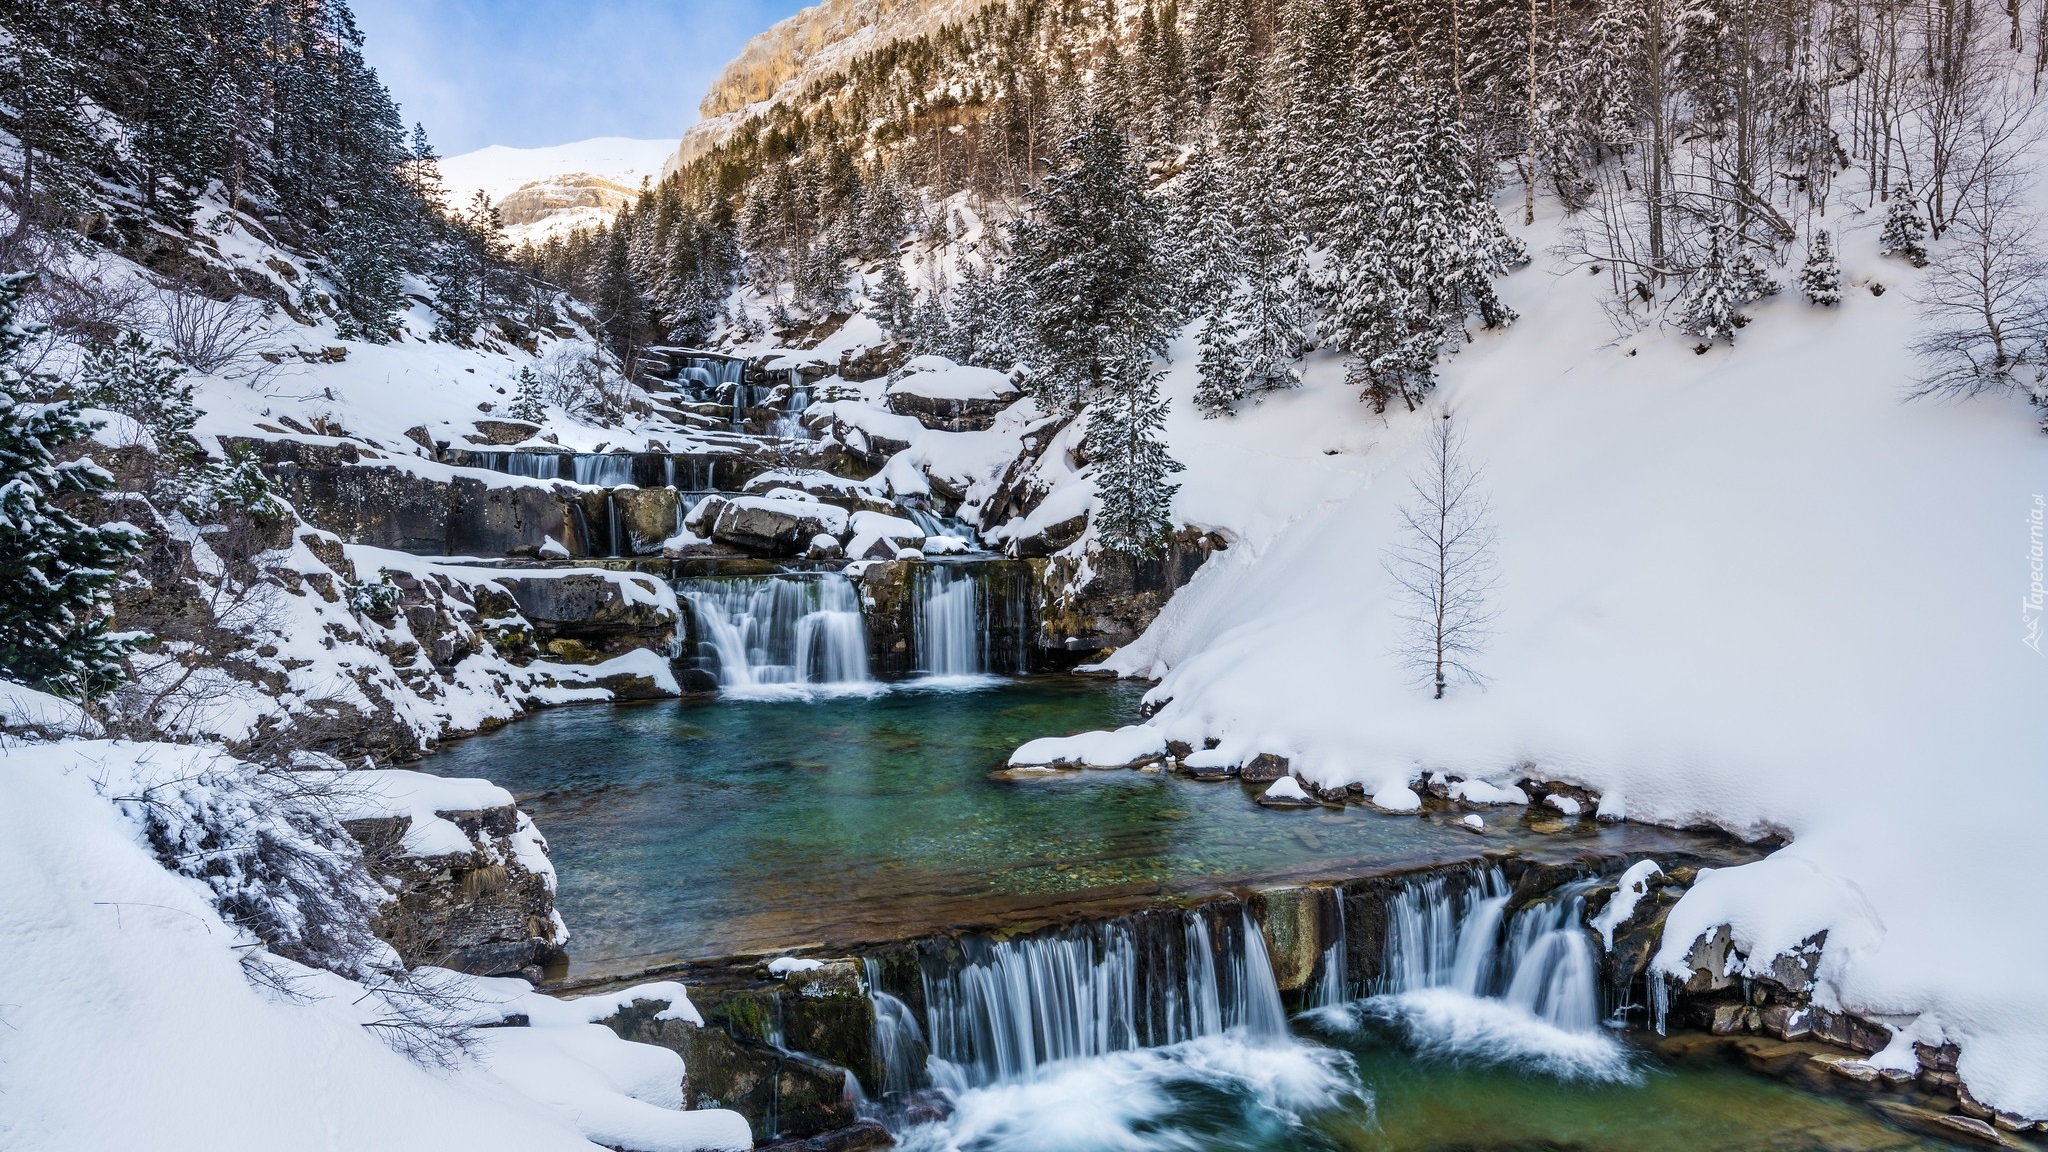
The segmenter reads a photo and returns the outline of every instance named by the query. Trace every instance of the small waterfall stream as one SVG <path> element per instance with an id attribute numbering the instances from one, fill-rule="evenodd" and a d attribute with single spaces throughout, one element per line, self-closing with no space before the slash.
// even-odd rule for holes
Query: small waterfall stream
<path id="1" fill-rule="evenodd" d="M 844 575 L 828 574 L 680 580 L 676 590 L 689 606 L 699 636 L 699 666 L 715 674 L 722 688 L 740 690 L 779 685 L 866 685 L 871 683 L 866 633 L 857 592 Z"/>
<path id="2" fill-rule="evenodd" d="M 1029 671 L 1026 633 L 1030 624 L 1029 586 L 1012 565 L 1001 562 L 963 563 L 930 562 L 917 565 L 913 573 L 912 636 L 914 672 L 933 677 L 962 677 L 995 674 L 1023 674 Z"/>
<path id="3" fill-rule="evenodd" d="M 1138 1049 L 1162 1047 L 1236 1030 L 1255 1040 L 1277 1040 L 1286 1036 L 1286 1020 L 1261 930 L 1243 908 L 1158 913 L 1069 928 L 1052 935 L 1020 940 L 962 939 L 951 955 L 927 955 L 921 968 L 926 1027 L 921 1032 L 903 1001 L 880 990 L 877 967 L 868 968 L 877 1007 L 875 1046 L 891 1091 L 931 1084 L 951 1090 L 1029 1082 L 1053 1064 Z"/>

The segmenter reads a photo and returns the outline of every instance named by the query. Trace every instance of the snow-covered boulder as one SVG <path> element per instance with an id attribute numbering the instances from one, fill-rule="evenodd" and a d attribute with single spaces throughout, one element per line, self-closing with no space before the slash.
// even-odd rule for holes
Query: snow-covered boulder
<path id="1" fill-rule="evenodd" d="M 1160 730 L 1146 725 L 1132 725 L 1111 731 L 1094 731 L 1066 737 L 1049 737 L 1030 741 L 1016 750 L 1009 759 L 1010 768 L 1104 768 L 1133 767 L 1159 761 L 1167 755 L 1166 741 Z"/>
<path id="2" fill-rule="evenodd" d="M 846 554 L 855 559 L 895 559 L 905 549 L 913 549 L 920 556 L 926 539 L 924 531 L 911 520 L 874 511 L 859 511 L 851 516 L 852 537 L 846 548 Z"/>
<path id="3" fill-rule="evenodd" d="M 1260 805 L 1273 808 L 1304 808 L 1317 806 L 1318 801 L 1309 795 L 1292 775 L 1285 775 L 1273 782 L 1257 800 Z"/>
<path id="4" fill-rule="evenodd" d="M 849 514 L 836 506 L 810 501 L 743 496 L 722 502 L 710 533 L 712 539 L 740 548 L 777 555 L 795 555 L 820 533 L 837 537 L 846 534 Z"/>
<path id="5" fill-rule="evenodd" d="M 890 511 L 895 505 L 868 482 L 848 479 L 817 469 L 774 469 L 751 477 L 742 487 L 743 493 L 750 495 L 771 495 L 776 491 L 799 491 L 820 502 L 838 505 L 850 511 Z"/>
<path id="6" fill-rule="evenodd" d="M 890 384 L 884 398 L 891 412 L 915 418 L 926 428 L 951 432 L 982 431 L 992 427 L 997 414 L 1021 398 L 1021 392 L 1004 373 L 985 368 L 959 365 L 944 357 L 931 355 L 916 357 L 905 366 L 900 377 Z"/>

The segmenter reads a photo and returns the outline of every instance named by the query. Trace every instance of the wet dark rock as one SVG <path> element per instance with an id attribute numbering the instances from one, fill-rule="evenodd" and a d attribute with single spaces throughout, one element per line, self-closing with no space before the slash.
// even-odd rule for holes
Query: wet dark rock
<path id="1" fill-rule="evenodd" d="M 406 855 L 401 848 L 412 821 L 408 815 L 348 821 L 344 826 L 363 847 L 366 865 L 394 896 L 372 923 L 377 935 L 391 944 L 408 966 L 428 964 L 479 975 L 514 975 L 531 966 L 549 964 L 561 954 L 553 914 L 553 894 L 544 876 L 524 869 L 509 838 L 519 829 L 522 817 L 514 806 L 436 813 L 461 829 L 472 843 L 471 852 L 428 857 Z"/>
<path id="2" fill-rule="evenodd" d="M 757 1146 L 757 1152 L 860 1152 L 893 1146 L 896 1140 L 880 1122 L 872 1120 L 859 1120 L 845 1128 L 800 1140 L 781 1140 Z"/>
<path id="3" fill-rule="evenodd" d="M 623 487 L 611 491 L 609 501 L 601 505 L 609 514 L 617 517 L 623 551 L 635 555 L 646 555 L 659 551 L 664 541 L 675 533 L 678 496 L 674 490 L 666 487 L 643 488 Z"/>
<path id="4" fill-rule="evenodd" d="M 447 480 L 429 479 L 399 468 L 370 465 L 305 466 L 288 460 L 276 466 L 272 474 L 283 494 L 307 523 L 350 542 L 428 555 L 535 556 L 549 539 L 557 540 L 573 555 L 588 555 L 592 550 L 580 509 L 567 487 L 527 483 L 493 484 L 466 475 Z"/>
<path id="5" fill-rule="evenodd" d="M 891 412 L 917 419 L 921 425 L 929 429 L 952 432 L 984 431 L 993 426 L 996 416 L 1020 398 L 1022 393 L 1010 384 L 990 395 L 967 398 L 938 397 L 921 394 L 915 388 L 916 377 L 912 376 L 886 394 L 885 401 Z"/>
<path id="6" fill-rule="evenodd" d="M 1251 908 L 1264 933 L 1267 949 L 1277 985 L 1282 992 L 1296 992 L 1307 988 L 1315 975 L 1325 945 L 1321 933 L 1321 909 L 1327 898 L 1323 890 L 1305 887 L 1269 889 L 1253 894 Z"/>
<path id="7" fill-rule="evenodd" d="M 1260 753 L 1240 768 L 1241 778 L 1248 782 L 1269 782 L 1276 781 L 1289 773 L 1290 762 L 1288 758 L 1268 753 Z"/>

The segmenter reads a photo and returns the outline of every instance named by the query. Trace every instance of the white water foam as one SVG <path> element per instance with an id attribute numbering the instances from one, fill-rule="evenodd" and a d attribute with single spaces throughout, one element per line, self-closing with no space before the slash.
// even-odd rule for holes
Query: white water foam
<path id="1" fill-rule="evenodd" d="M 1234 1030 L 1167 1047 L 1124 1051 L 1047 1066 L 1035 1079 L 958 1091 L 951 1118 L 909 1129 L 900 1134 L 900 1146 L 909 1152 L 1173 1152 L 1216 1146 L 1197 1130 L 1187 1107 L 1190 1095 L 1210 1094 L 1232 1113 L 1233 1131 L 1264 1130 L 1281 1139 L 1315 1112 L 1364 1101 L 1347 1053 Z"/>

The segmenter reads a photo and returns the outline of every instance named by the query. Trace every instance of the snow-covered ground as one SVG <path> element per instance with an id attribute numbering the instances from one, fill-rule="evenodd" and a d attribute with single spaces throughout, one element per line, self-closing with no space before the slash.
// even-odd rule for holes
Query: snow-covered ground
<path id="1" fill-rule="evenodd" d="M 481 1023 L 525 1014 L 529 1026 L 487 1029 L 443 1071 L 424 1069 L 378 1038 L 394 1011 L 390 993 L 271 957 L 290 992 L 255 987 L 239 963 L 249 938 L 217 914 L 204 885 L 164 869 L 115 802 L 157 782 L 193 778 L 216 753 L 202 747 L 79 741 L 39 744 L 0 743 L 0 875 L 7 877 L 8 899 L 0 902 L 0 936 L 9 941 L 0 1033 L 0 1148 L 138 1148 L 215 1152 L 266 1149 L 490 1148 L 510 1152 L 621 1147 L 676 1150 L 751 1147 L 746 1121 L 729 1111 L 681 1112 L 681 1060 L 666 1049 L 624 1042 L 597 1021 L 635 998 L 669 999 L 680 1018 L 696 1018 L 680 986 L 666 984 L 567 1003 L 533 993 L 524 982 L 442 975 L 453 998 L 444 1010 Z M 444 790 L 477 782 L 436 782 Z"/>
<path id="2" fill-rule="evenodd" d="M 1915 269 L 1875 253 L 1876 217 L 1838 211 L 1846 300 L 1838 309 L 1811 308 L 1792 289 L 1755 307 L 1738 345 L 1696 354 L 1680 333 L 1651 331 L 1619 340 L 1597 306 L 1599 281 L 1542 257 L 1500 284 L 1522 319 L 1506 332 L 1484 332 L 1449 362 L 1429 411 L 1376 417 L 1344 387 L 1335 361 L 1314 362 L 1307 386 L 1220 421 L 1195 414 L 1193 348 L 1177 348 L 1169 381 L 1171 451 L 1185 464 L 1175 517 L 1234 540 L 1109 667 L 1158 679 L 1156 727 L 1173 739 L 1221 738 L 1224 757 L 1285 754 L 1301 776 L 1395 794 L 1422 773 L 1440 770 L 1508 782 L 1525 773 L 1585 783 L 1633 819 L 1791 833 L 1795 843 L 1760 864 L 1708 875 L 1671 917 L 1670 949 L 1682 951 L 1687 932 L 1730 921 L 1739 946 L 1759 960 L 1828 928 L 1819 998 L 1905 1027 L 1902 1037 L 1960 1042 L 1963 1075 L 1981 1099 L 2035 1116 L 2048 1115 L 2048 923 L 2038 913 L 2039 830 L 2048 822 L 2048 661 L 2023 642 L 2021 599 L 2029 590 L 2029 516 L 2048 491 L 2048 447 L 2035 412 L 2014 399 L 1910 403 Z M 1478 664 L 1489 684 L 1457 686 L 1440 702 L 1404 677 L 1385 551 L 1424 448 L 1420 432 L 1448 408 L 1483 470 L 1499 538 L 1498 634 Z M 1553 220 L 1526 237 L 1539 253 L 1552 243 Z"/>

